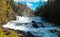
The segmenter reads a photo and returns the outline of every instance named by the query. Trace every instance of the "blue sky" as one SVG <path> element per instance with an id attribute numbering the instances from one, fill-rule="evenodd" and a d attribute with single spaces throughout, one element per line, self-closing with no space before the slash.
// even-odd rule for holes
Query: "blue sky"
<path id="1" fill-rule="evenodd" d="M 43 3 L 49 1 L 47 0 L 13 0 L 16 2 L 20 2 L 22 4 L 26 4 L 27 6 L 28 7 L 32 9 L 33 10 L 35 10 L 37 6 L 38 7 L 40 3 L 40 5 L 45 4 Z"/>

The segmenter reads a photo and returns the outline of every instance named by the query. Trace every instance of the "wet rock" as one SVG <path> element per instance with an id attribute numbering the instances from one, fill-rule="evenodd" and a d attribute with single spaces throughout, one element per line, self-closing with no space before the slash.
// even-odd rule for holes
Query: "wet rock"
<path id="1" fill-rule="evenodd" d="M 41 22 L 40 21 L 41 27 L 45 27 L 43 23 Z"/>
<path id="2" fill-rule="evenodd" d="M 30 32 L 29 31 L 27 32 L 22 31 L 18 31 L 18 37 L 37 37 L 35 36 Z"/>
<path id="3" fill-rule="evenodd" d="M 32 34 L 32 33 L 28 31 L 27 34 L 29 35 L 26 37 L 37 37 Z"/>
<path id="4" fill-rule="evenodd" d="M 55 30 L 49 30 L 50 32 L 55 33 L 57 31 Z"/>
<path id="5" fill-rule="evenodd" d="M 26 33 L 23 31 L 18 31 L 18 33 L 17 33 L 19 37 L 26 37 Z"/>
<path id="6" fill-rule="evenodd" d="M 32 26 L 35 28 L 39 28 L 39 27 L 35 21 L 32 21 Z"/>
<path id="7" fill-rule="evenodd" d="M 18 34 L 18 37 L 26 37 L 24 35 L 20 34 Z"/>
<path id="8" fill-rule="evenodd" d="M 38 28 L 38 25 L 36 24 L 32 24 L 34 28 Z"/>

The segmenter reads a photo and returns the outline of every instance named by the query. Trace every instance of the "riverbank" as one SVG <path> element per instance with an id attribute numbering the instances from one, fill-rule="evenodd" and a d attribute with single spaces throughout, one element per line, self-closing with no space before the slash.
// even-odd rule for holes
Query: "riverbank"
<path id="1" fill-rule="evenodd" d="M 4 32 L 2 28 L 0 28 L 0 37 L 17 37 L 17 33 L 13 30 L 6 30 L 8 31 L 5 30 Z"/>

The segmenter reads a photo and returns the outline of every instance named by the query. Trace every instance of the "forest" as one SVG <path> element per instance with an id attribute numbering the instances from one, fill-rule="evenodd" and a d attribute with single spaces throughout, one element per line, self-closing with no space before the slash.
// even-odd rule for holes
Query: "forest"
<path id="1" fill-rule="evenodd" d="M 35 14 L 34 12 L 35 16 L 39 16 L 43 17 L 43 21 L 50 22 L 51 23 L 55 23 L 57 25 L 55 26 L 60 26 L 60 0 L 56 0 L 52 1 L 49 1 L 42 6 L 38 6 L 36 9 Z"/>

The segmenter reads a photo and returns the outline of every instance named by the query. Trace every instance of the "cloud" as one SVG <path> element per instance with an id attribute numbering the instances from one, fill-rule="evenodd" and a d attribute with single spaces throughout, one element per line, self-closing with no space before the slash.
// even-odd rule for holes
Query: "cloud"
<path id="1" fill-rule="evenodd" d="M 33 0 L 33 2 L 38 2 L 40 0 Z"/>
<path id="2" fill-rule="evenodd" d="M 44 2 L 47 2 L 49 0 L 44 0 Z"/>
<path id="3" fill-rule="evenodd" d="M 40 0 L 13 0 L 16 2 L 38 2 Z"/>
<path id="4" fill-rule="evenodd" d="M 26 3 L 27 7 L 32 7 L 33 5 L 29 3 Z"/>

